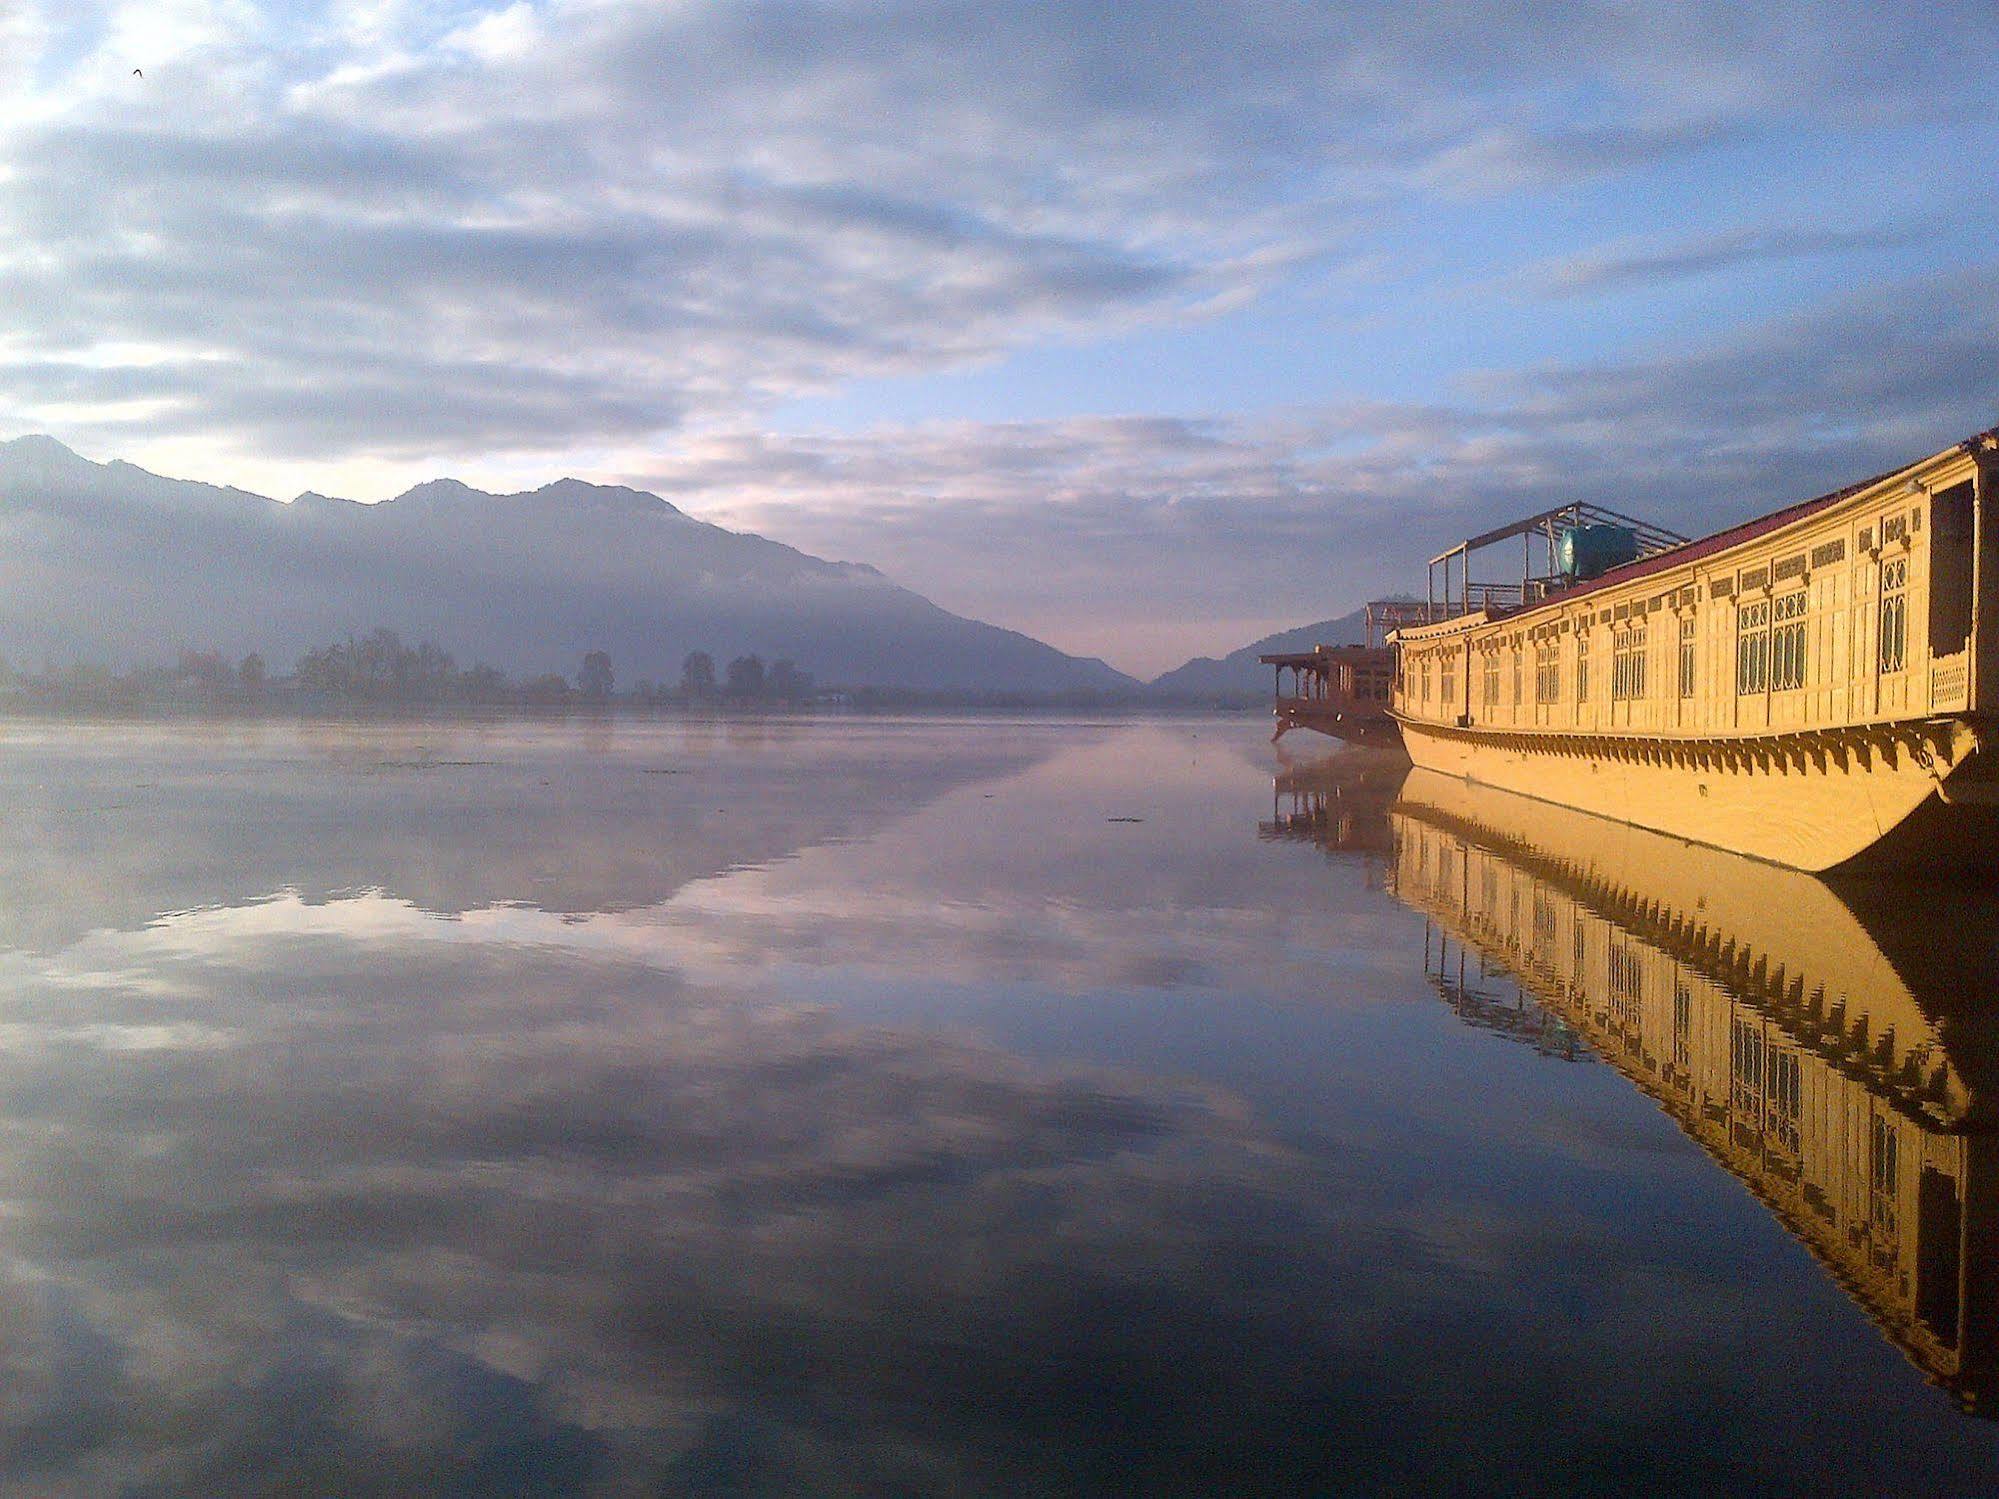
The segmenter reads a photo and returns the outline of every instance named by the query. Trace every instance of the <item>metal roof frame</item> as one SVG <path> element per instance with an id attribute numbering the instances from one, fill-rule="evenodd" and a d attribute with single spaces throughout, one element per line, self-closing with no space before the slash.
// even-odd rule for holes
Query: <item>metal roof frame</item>
<path id="1" fill-rule="evenodd" d="M 1430 565 L 1435 566 L 1453 557 L 1482 549 L 1517 536 L 1542 535 L 1552 524 L 1577 525 L 1609 524 L 1628 528 L 1637 535 L 1641 556 L 1685 544 L 1689 538 L 1644 520 L 1587 501 L 1577 501 L 1523 518 L 1465 540 L 1430 559 Z"/>
<path id="2" fill-rule="evenodd" d="M 1574 501 L 1515 521 L 1464 540 L 1428 561 L 1428 596 L 1438 619 L 1481 609 L 1504 612 L 1519 608 L 1555 590 L 1560 576 L 1556 564 L 1557 526 L 1612 525 L 1628 528 L 1636 536 L 1639 560 L 1686 545 L 1689 538 L 1645 520 L 1591 502 Z M 1518 582 L 1474 583 L 1469 576 L 1472 555 L 1518 536 L 1523 542 L 1522 566 Z M 1544 567 L 1537 574 L 1534 564 L 1534 541 L 1538 538 L 1544 543 Z M 1437 567 L 1443 567 L 1442 598 L 1438 599 Z M 1453 563 L 1457 574 L 1455 596 L 1453 586 Z"/>

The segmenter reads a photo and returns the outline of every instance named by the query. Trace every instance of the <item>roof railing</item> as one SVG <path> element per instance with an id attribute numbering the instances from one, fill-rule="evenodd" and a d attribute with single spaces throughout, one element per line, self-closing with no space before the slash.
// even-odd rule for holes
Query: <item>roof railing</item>
<path id="1" fill-rule="evenodd" d="M 1572 502 L 1468 538 L 1429 560 L 1429 606 L 1442 611 L 1428 618 L 1449 618 L 1483 609 L 1498 610 L 1516 608 L 1548 598 L 1576 581 L 1561 571 L 1559 553 L 1561 531 L 1573 527 L 1614 526 L 1630 532 L 1636 544 L 1635 561 L 1686 544 L 1688 538 L 1651 522 L 1589 502 Z M 1517 582 L 1497 583 L 1470 579 L 1472 555 L 1517 537 L 1522 543 L 1521 566 Z M 1541 546 L 1541 565 L 1536 568 L 1536 542 Z"/>

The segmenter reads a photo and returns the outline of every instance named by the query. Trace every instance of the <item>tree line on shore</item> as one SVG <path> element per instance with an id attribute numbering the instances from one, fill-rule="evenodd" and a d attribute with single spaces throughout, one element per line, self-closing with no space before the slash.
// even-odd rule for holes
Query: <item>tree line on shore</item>
<path id="1" fill-rule="evenodd" d="M 768 664 L 754 653 L 733 658 L 718 678 L 716 660 L 704 650 L 687 654 L 678 685 L 640 681 L 620 693 L 611 657 L 601 649 L 585 653 L 573 678 L 552 671 L 517 681 L 483 661 L 460 670 L 451 654 L 427 639 L 408 646 L 394 630 L 380 629 L 306 652 L 289 676 L 273 676 L 262 654 L 253 652 L 233 664 L 216 651 L 183 650 L 172 666 L 142 667 L 120 674 L 100 665 L 78 664 L 34 674 L 15 673 L 0 659 L 0 689 L 15 698 L 60 705 L 137 706 L 186 702 L 207 705 L 252 704 L 274 701 L 374 704 L 563 706 L 608 704 L 745 706 L 800 704 L 813 695 L 813 678 L 786 658 Z"/>
<path id="2" fill-rule="evenodd" d="M 830 704 L 861 710 L 1100 710 L 1244 706 L 1222 695 L 1174 695 L 1082 689 L 1054 692 L 972 687 L 938 688 L 853 685 L 826 691 L 788 658 L 768 663 L 752 652 L 721 664 L 706 650 L 687 653 L 677 683 L 640 680 L 621 688 L 608 652 L 586 652 L 573 676 L 549 672 L 517 679 L 483 661 L 461 669 L 451 654 L 427 639 L 410 646 L 393 630 L 379 629 L 305 652 L 288 675 L 272 672 L 262 654 L 254 651 L 233 663 L 215 650 L 182 650 L 173 664 L 116 671 L 100 664 L 47 665 L 38 673 L 15 671 L 0 655 L 0 707 L 77 711 L 207 708 L 246 710 L 379 705 L 387 708 L 514 707 L 533 709 L 606 706 L 730 710 Z"/>

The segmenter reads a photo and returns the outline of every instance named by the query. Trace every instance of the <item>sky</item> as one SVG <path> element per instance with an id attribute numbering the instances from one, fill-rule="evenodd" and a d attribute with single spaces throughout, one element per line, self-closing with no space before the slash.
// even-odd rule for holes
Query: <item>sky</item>
<path id="1" fill-rule="evenodd" d="M 443 473 L 505 491 L 568 475 L 653 489 L 698 517 L 876 567 L 943 604 L 1144 675 L 1422 583 L 1423 557 L 1510 514 L 1586 498 L 1697 533 L 1897 464 L 1999 423 L 1999 210 L 1987 185 L 1999 152 L 1990 88 L 1999 6 L 1893 3 L 1316 4 L 1282 0 L 709 3 L 705 0 L 0 0 L 0 438 L 45 431 L 87 455 L 285 497 L 307 489 L 378 501 Z"/>

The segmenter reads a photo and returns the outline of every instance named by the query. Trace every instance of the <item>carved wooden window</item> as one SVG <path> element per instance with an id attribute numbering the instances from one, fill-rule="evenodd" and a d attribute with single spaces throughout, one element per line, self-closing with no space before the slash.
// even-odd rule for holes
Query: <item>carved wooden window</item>
<path id="1" fill-rule="evenodd" d="M 1552 704 L 1559 699 L 1559 643 L 1554 637 L 1537 642 L 1535 652 L 1535 700 L 1537 704 Z"/>
<path id="2" fill-rule="evenodd" d="M 1806 676 L 1806 629 L 1804 621 L 1808 594 L 1802 589 L 1778 597 L 1772 604 L 1773 623 L 1770 648 L 1770 677 L 1773 690 L 1789 690 L 1803 687 Z"/>
<path id="3" fill-rule="evenodd" d="M 1738 613 L 1737 691 L 1744 695 L 1764 692 L 1768 686 L 1770 603 L 1761 600 L 1741 606 Z"/>
<path id="4" fill-rule="evenodd" d="M 1612 696 L 1614 700 L 1642 699 L 1646 693 L 1646 671 L 1647 627 L 1643 624 L 1634 624 L 1615 631 L 1613 640 Z"/>
<path id="5" fill-rule="evenodd" d="M 1907 579 L 1908 563 L 1905 556 L 1883 561 L 1881 568 L 1881 596 L 1879 604 L 1879 670 L 1884 673 L 1900 672 L 1907 666 Z"/>

